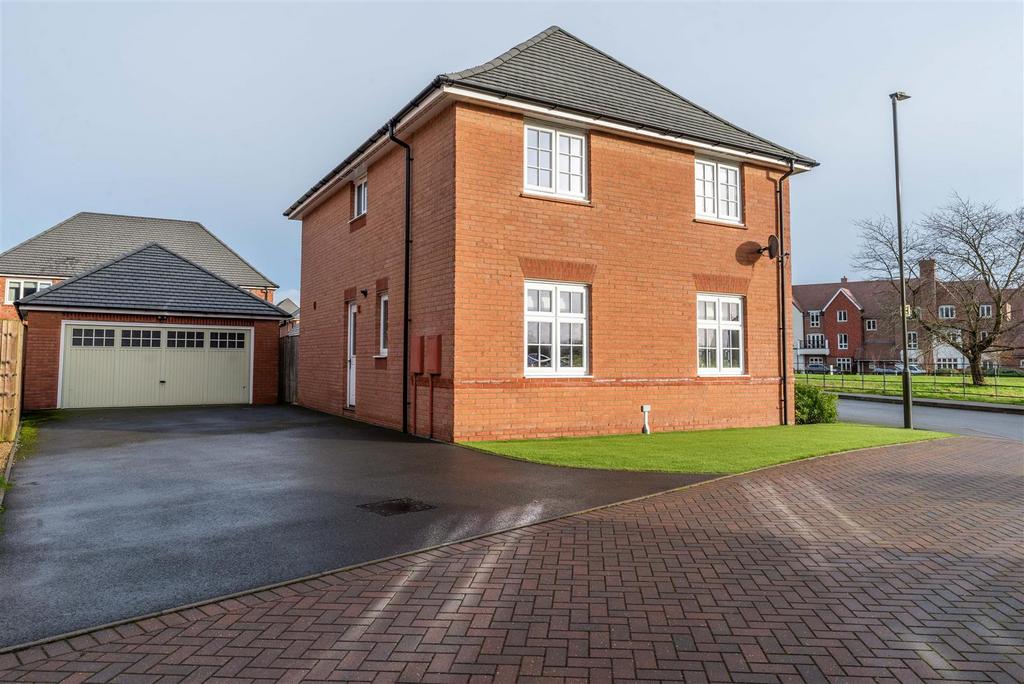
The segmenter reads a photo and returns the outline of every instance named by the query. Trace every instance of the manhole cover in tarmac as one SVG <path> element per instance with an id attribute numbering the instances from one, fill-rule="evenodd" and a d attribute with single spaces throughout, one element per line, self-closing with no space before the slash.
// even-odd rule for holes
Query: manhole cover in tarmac
<path id="1" fill-rule="evenodd" d="M 436 508 L 436 506 L 420 501 L 408 498 L 394 499 L 358 505 L 359 508 L 363 509 L 382 516 L 390 516 L 422 511 Z"/>

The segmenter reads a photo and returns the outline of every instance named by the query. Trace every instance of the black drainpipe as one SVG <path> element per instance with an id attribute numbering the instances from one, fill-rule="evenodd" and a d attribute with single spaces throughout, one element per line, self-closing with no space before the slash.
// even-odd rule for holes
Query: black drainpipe
<path id="1" fill-rule="evenodd" d="M 395 123 L 392 119 L 388 124 L 388 135 L 390 140 L 405 149 L 405 188 L 404 211 L 405 244 L 404 251 L 403 310 L 403 347 L 402 376 L 403 380 L 402 397 L 403 412 L 402 419 L 402 433 L 408 433 L 409 381 L 410 313 L 409 315 L 411 257 L 412 236 L 411 231 L 411 212 L 412 196 L 411 192 L 412 170 L 412 151 L 410 145 L 395 135 Z"/>
<path id="2" fill-rule="evenodd" d="M 789 356 L 789 351 L 787 347 L 786 322 L 786 310 L 785 283 L 786 261 L 788 254 L 786 250 L 784 230 L 784 206 L 783 183 L 787 178 L 795 173 L 794 166 L 794 159 L 789 159 L 789 171 L 782 175 L 777 184 L 776 191 L 779 250 L 778 263 L 780 346 L 780 379 L 782 394 L 782 425 L 788 425 L 788 378 L 787 367 Z"/>

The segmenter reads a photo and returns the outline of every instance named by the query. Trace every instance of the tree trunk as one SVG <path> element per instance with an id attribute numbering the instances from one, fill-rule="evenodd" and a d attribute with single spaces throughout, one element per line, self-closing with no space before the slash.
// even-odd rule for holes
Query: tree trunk
<path id="1" fill-rule="evenodd" d="M 968 358 L 972 379 L 972 385 L 985 385 L 986 379 L 982 367 L 982 361 L 980 355 L 974 355 Z"/>

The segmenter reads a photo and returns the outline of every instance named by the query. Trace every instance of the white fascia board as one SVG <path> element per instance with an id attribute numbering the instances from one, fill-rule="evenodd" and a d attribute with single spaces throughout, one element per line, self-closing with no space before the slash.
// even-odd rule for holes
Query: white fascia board
<path id="1" fill-rule="evenodd" d="M 33 305 L 18 306 L 19 311 L 44 311 L 63 314 L 94 313 L 117 315 L 135 315 L 165 317 L 192 318 L 212 318 L 234 320 L 290 320 L 285 316 L 272 316 L 217 313 L 181 312 L 146 310 L 107 309 L 97 308 L 80 308 Z M 115 321 L 105 321 L 106 324 L 121 324 Z"/>
<path id="2" fill-rule="evenodd" d="M 678 136 L 667 135 L 637 127 L 594 118 L 550 107 L 538 105 L 508 97 L 501 97 L 455 86 L 443 86 L 443 91 L 459 100 L 481 102 L 496 107 L 512 111 L 523 112 L 561 122 L 567 122 L 588 128 L 604 130 L 636 137 L 655 140 L 690 149 L 707 151 L 716 155 L 745 160 L 749 160 L 781 169 L 788 170 L 788 165 L 777 158 L 736 150 L 727 146 L 710 144 Z M 811 170 L 811 166 L 796 162 L 793 167 L 797 173 Z"/>

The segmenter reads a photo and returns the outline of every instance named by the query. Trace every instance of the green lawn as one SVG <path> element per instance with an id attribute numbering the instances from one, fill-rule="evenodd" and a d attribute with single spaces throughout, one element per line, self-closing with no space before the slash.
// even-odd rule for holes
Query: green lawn
<path id="1" fill-rule="evenodd" d="M 595 437 L 471 442 L 467 445 L 508 457 L 545 464 L 599 469 L 699 473 L 735 473 L 803 458 L 860 448 L 950 437 L 944 433 L 843 423 L 658 433 L 649 435 L 635 434 Z"/>
<path id="2" fill-rule="evenodd" d="M 970 376 L 954 375 L 925 375 L 911 376 L 914 395 L 923 398 L 931 398 L 976 401 L 995 403 L 1024 404 L 1024 377 L 986 377 L 986 385 L 976 386 L 971 383 Z M 831 375 L 796 373 L 795 378 L 798 383 L 811 385 L 832 391 L 900 396 L 902 392 L 900 375 L 854 374 Z"/>

